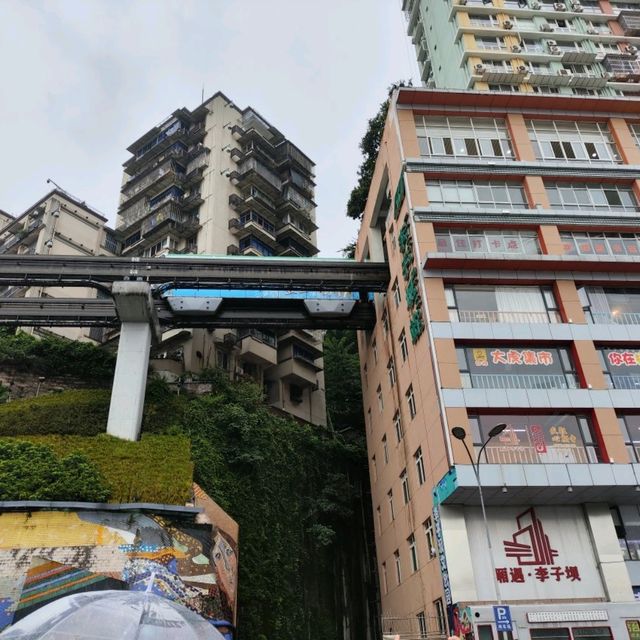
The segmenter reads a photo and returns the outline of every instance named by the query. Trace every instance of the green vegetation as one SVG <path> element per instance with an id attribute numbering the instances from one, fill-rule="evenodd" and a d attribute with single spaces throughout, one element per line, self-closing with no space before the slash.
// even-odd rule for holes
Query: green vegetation
<path id="1" fill-rule="evenodd" d="M 3 328 L 0 332 L 0 363 L 11 366 L 18 370 L 48 376 L 72 376 L 88 383 L 95 382 L 107 382 L 112 378 L 115 365 L 115 353 L 85 342 L 72 341 L 54 336 L 47 336 L 39 339 L 25 333 Z"/>
<path id="2" fill-rule="evenodd" d="M 356 219 L 361 219 L 366 205 L 369 190 L 381 141 L 388 110 L 390 97 L 393 91 L 397 88 L 411 85 L 402 80 L 391 85 L 388 90 L 388 97 L 380 106 L 375 116 L 368 121 L 368 126 L 359 146 L 363 156 L 363 160 L 358 170 L 358 182 L 351 192 L 347 205 L 347 216 Z"/>
<path id="3" fill-rule="evenodd" d="M 77 453 L 71 453 L 63 457 L 57 457 L 51 448 L 43 445 L 22 441 L 0 441 L 0 500 L 75 500 L 101 502 L 108 500 L 110 492 L 96 467 L 85 457 Z"/>
<path id="4" fill-rule="evenodd" d="M 139 442 L 129 442 L 103 434 L 95 437 L 69 436 L 24 436 L 20 440 L 49 447 L 59 456 L 79 454 L 95 465 L 109 490 L 110 502 L 148 502 L 168 504 L 183 504 L 190 499 L 193 470 L 189 438 L 179 435 L 143 435 Z M 7 438 L 0 442 L 13 440 Z"/>

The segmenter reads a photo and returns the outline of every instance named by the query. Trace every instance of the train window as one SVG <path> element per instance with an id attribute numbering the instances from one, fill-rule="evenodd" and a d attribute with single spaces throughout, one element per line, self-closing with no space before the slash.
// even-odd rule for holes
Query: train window
<path id="1" fill-rule="evenodd" d="M 488 625 L 478 625 L 478 632 L 479 640 L 493 640 L 492 626 Z"/>

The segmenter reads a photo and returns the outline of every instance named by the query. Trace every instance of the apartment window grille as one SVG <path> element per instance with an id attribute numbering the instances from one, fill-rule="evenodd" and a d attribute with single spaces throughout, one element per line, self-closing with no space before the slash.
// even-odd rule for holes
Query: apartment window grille
<path id="1" fill-rule="evenodd" d="M 571 210 L 579 210 L 583 213 L 589 209 L 599 212 L 603 211 L 622 212 L 638 212 L 638 204 L 631 188 L 617 184 L 589 183 L 554 183 L 544 182 L 552 209 L 557 208 Z"/>
<path id="2" fill-rule="evenodd" d="M 394 554 L 394 560 L 396 575 L 396 579 L 397 585 L 400 585 L 402 580 L 401 567 L 400 555 L 399 550 L 395 550 L 393 556 Z"/>
<path id="3" fill-rule="evenodd" d="M 506 50 L 506 46 L 502 37 L 484 37 L 476 36 L 475 38 L 476 48 L 482 50 L 496 50 L 494 51 Z"/>
<path id="4" fill-rule="evenodd" d="M 552 28 L 554 32 L 570 32 L 575 31 L 575 27 L 572 20 L 562 19 L 548 19 L 547 22 Z"/>
<path id="5" fill-rule="evenodd" d="M 424 611 L 417 614 L 418 625 L 420 637 L 420 640 L 426 640 L 428 631 L 427 623 Z"/>
<path id="6" fill-rule="evenodd" d="M 582 7 L 582 11 L 585 13 L 600 14 L 604 13 L 601 8 L 599 0 L 579 0 Z"/>
<path id="7" fill-rule="evenodd" d="M 382 562 L 382 572 L 381 570 L 382 577 L 382 583 L 383 593 L 387 594 L 388 592 L 388 579 L 386 562 Z"/>
<path id="8" fill-rule="evenodd" d="M 441 205 L 496 209 L 523 208 L 527 207 L 524 191 L 521 184 L 508 182 L 483 182 L 439 180 L 435 181 L 428 180 L 426 183 L 427 187 L 427 193 L 430 204 Z"/>
<path id="9" fill-rule="evenodd" d="M 520 42 L 520 46 L 528 53 L 544 53 L 546 52 L 543 40 L 523 39 Z"/>
<path id="10" fill-rule="evenodd" d="M 540 160 L 552 160 L 575 161 L 594 163 L 619 163 L 621 159 L 612 136 L 606 123 L 592 122 L 570 122 L 543 120 L 528 120 L 527 128 L 536 153 L 536 158 Z"/>
<path id="11" fill-rule="evenodd" d="M 474 27 L 491 29 L 500 27 L 500 23 L 496 15 L 477 15 L 471 14 L 469 17 L 470 26 Z"/>
<path id="12" fill-rule="evenodd" d="M 489 157 L 513 159 L 513 153 L 505 121 L 491 118 L 438 117 L 426 116 L 416 116 L 415 120 L 418 139 L 421 155 L 426 156 L 447 157 Z"/>
<path id="13" fill-rule="evenodd" d="M 407 403 L 411 419 L 415 418 L 417 411 L 416 403 L 412 384 L 410 385 L 405 395 L 406 395 Z"/>
<path id="14" fill-rule="evenodd" d="M 395 514 L 393 498 L 393 494 L 392 490 L 389 490 L 387 494 L 388 503 L 389 509 L 390 521 L 394 521 L 395 519 Z"/>
<path id="15" fill-rule="evenodd" d="M 408 476 L 406 468 L 402 470 L 402 471 L 399 477 L 401 482 L 403 497 L 404 504 L 408 504 L 410 500 L 410 490 Z"/>
<path id="16" fill-rule="evenodd" d="M 561 239 L 563 243 L 563 247 L 565 255 L 583 255 L 587 256 L 598 255 L 607 255 L 618 256 L 622 255 L 631 256 L 640 256 L 640 234 L 604 233 L 590 233 L 569 232 L 561 234 Z"/>
<path id="17" fill-rule="evenodd" d="M 538 75 L 549 75 L 551 72 L 551 68 L 549 64 L 542 63 L 538 63 L 529 61 L 524 64 L 530 72 L 530 73 Z"/>
<path id="18" fill-rule="evenodd" d="M 503 5 L 505 8 L 512 9 L 518 9 L 527 8 L 527 0 L 504 0 Z"/>
<path id="19" fill-rule="evenodd" d="M 415 535 L 411 534 L 407 539 L 407 541 L 409 552 L 411 572 L 413 573 L 419 570 L 419 563 Z"/>
<path id="20" fill-rule="evenodd" d="M 275 251 L 268 245 L 251 235 L 246 237 L 239 240 L 239 247 L 241 251 L 252 249 L 256 251 L 261 255 L 266 256 L 271 256 L 275 255 Z"/>
<path id="21" fill-rule="evenodd" d="M 383 335 L 385 338 L 388 336 L 389 330 L 389 322 L 387 310 L 385 309 L 382 314 L 382 325 Z"/>
<path id="22" fill-rule="evenodd" d="M 403 430 L 401 416 L 399 411 L 395 412 L 393 420 L 397 444 L 401 441 L 404 435 Z"/>
<path id="23" fill-rule="evenodd" d="M 444 605 L 442 599 L 438 599 L 433 603 L 439 632 L 443 634 L 446 633 L 446 619 Z"/>
<path id="24" fill-rule="evenodd" d="M 640 462 L 640 414 L 618 414 L 618 420 L 620 428 L 625 440 L 625 445 L 630 457 L 631 461 L 636 462 Z"/>
<path id="25" fill-rule="evenodd" d="M 490 91 L 497 92 L 515 93 L 519 92 L 519 88 L 517 85 L 499 84 L 488 84 L 488 88 Z"/>
<path id="26" fill-rule="evenodd" d="M 587 33 L 591 33 L 599 35 L 608 35 L 612 33 L 610 28 L 607 23 L 585 21 L 585 25 Z"/>
<path id="27" fill-rule="evenodd" d="M 528 286 L 458 285 L 446 285 L 445 296 L 451 322 L 523 323 L 557 323 L 561 321 L 557 303 L 551 287 Z"/>
<path id="28" fill-rule="evenodd" d="M 403 362 L 406 362 L 408 358 L 408 345 L 404 328 L 400 334 L 399 341 L 401 353 Z"/>
<path id="29" fill-rule="evenodd" d="M 516 28 L 518 32 L 526 31 L 529 32 L 534 32 L 538 30 L 535 22 L 532 18 L 528 18 L 519 17 L 515 19 Z"/>
<path id="30" fill-rule="evenodd" d="M 555 87 L 541 86 L 536 85 L 532 87 L 533 93 L 542 94 L 559 94 L 560 92 L 559 88 Z"/>
<path id="31" fill-rule="evenodd" d="M 617 2 L 615 3 L 611 3 L 611 7 L 614 13 L 618 13 L 624 10 L 640 11 L 640 4 L 636 3 L 628 2 Z"/>
<path id="32" fill-rule="evenodd" d="M 598 90 L 592 89 L 578 88 L 574 88 L 573 91 L 575 95 L 582 95 L 595 96 L 602 95 L 602 92 Z"/>
<path id="33" fill-rule="evenodd" d="M 266 231 L 270 233 L 275 233 L 275 226 L 268 221 L 267 219 L 260 215 L 255 212 L 248 212 L 240 217 L 240 223 L 244 226 L 251 222 L 254 222 L 261 227 Z"/>
<path id="34" fill-rule="evenodd" d="M 506 230 L 482 230 L 480 231 L 447 229 L 449 230 L 436 230 L 436 243 L 438 252 L 488 253 L 526 255 L 536 255 L 541 253 L 538 238 L 538 234 L 534 231 Z"/>
<path id="35" fill-rule="evenodd" d="M 396 382 L 396 375 L 395 364 L 393 358 L 390 358 L 387 365 L 387 369 L 389 381 L 391 387 L 395 386 Z"/>
<path id="36" fill-rule="evenodd" d="M 457 347 L 456 350 L 463 388 L 506 389 L 575 389 L 580 386 L 573 360 L 567 348 L 505 346 L 496 347 Z"/>
<path id="37" fill-rule="evenodd" d="M 418 483 L 421 487 L 426 481 L 426 475 L 423 456 L 421 447 L 419 447 L 414 454 L 414 459 L 415 463 Z"/>
<path id="38" fill-rule="evenodd" d="M 387 437 L 385 433 L 382 438 L 383 453 L 384 465 L 388 464 L 389 460 L 388 450 Z"/>
<path id="39" fill-rule="evenodd" d="M 640 324 L 640 289 L 630 289 L 588 286 L 590 287 L 579 287 L 578 292 L 587 321 L 592 324 L 615 324 L 636 325 Z"/>
<path id="40" fill-rule="evenodd" d="M 376 390 L 378 407 L 379 408 L 379 412 L 382 413 L 384 409 L 384 402 L 383 398 L 381 385 L 379 385 Z"/>
<path id="41" fill-rule="evenodd" d="M 426 542 L 428 557 L 431 559 L 436 557 L 437 553 L 434 529 L 432 519 L 431 517 L 428 517 L 423 524 Z"/>
<path id="42" fill-rule="evenodd" d="M 468 419 L 473 437 L 475 452 L 478 453 L 489 432 L 494 425 L 505 422 L 508 426 L 499 436 L 490 441 L 483 453 L 483 461 L 492 464 L 586 464 L 603 462 L 589 418 L 585 415 L 565 414 L 538 414 L 530 415 L 483 414 L 479 415 L 469 415 Z"/>
<path id="43" fill-rule="evenodd" d="M 401 300 L 400 285 L 399 287 L 398 279 L 396 278 L 393 284 L 392 289 L 392 295 L 396 309 L 400 306 Z"/>

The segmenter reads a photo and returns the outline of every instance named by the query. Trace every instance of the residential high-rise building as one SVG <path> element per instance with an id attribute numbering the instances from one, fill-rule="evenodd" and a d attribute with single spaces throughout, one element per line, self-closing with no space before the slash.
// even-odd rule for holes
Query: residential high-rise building
<path id="1" fill-rule="evenodd" d="M 117 229 L 123 240 L 122 255 L 151 257 L 178 253 L 259 256 L 312 256 L 317 253 L 314 193 L 314 163 L 279 131 L 252 108 L 241 109 L 220 92 L 193 110 L 179 108 L 164 121 L 144 134 L 129 146 L 130 158 L 125 162 Z M 321 333 L 304 331 L 271 332 L 248 327 L 241 332 L 195 330 L 169 332 L 156 350 L 155 367 L 177 374 L 217 366 L 227 369 L 231 375 L 247 376 L 264 383 L 272 406 L 312 423 L 325 424 L 324 379 L 322 369 Z"/>
<path id="2" fill-rule="evenodd" d="M 636 95 L 640 90 L 640 61 L 637 56 L 640 45 L 640 3 L 635 0 L 568 0 L 561 2 L 544 0 L 403 0 L 402 5 L 407 21 L 408 33 L 415 45 L 422 79 L 425 85 L 441 88 L 508 91 L 516 92 L 615 96 L 620 95 Z"/>
<path id="3" fill-rule="evenodd" d="M 357 259 L 389 262 L 391 277 L 388 292 L 376 298 L 376 329 L 358 334 L 384 631 L 404 639 L 451 633 L 487 640 L 499 637 L 493 605 L 508 606 L 514 630 L 505 637 L 523 640 L 635 637 L 640 617 L 640 368 L 640 102 L 632 99 L 530 95 L 403 88 L 393 94 L 357 244 Z M 484 521 L 474 468 L 456 432 L 477 460 L 487 513 Z M 429 11 L 439 11 L 450 4 L 430 1 Z"/>
<path id="4" fill-rule="evenodd" d="M 14 218 L 4 211 L 0 211 L 0 254 L 19 255 L 38 255 L 111 256 L 119 253 L 120 247 L 116 233 L 106 225 L 107 219 L 88 205 L 65 191 L 56 188 L 28 208 L 25 212 Z M 3 288 L 2 297 L 94 297 L 102 294 L 95 290 L 86 288 L 72 289 L 61 287 L 29 287 L 13 286 Z M 71 339 L 101 342 L 104 334 L 104 328 L 73 328 L 57 327 L 48 329 L 24 327 L 23 331 L 36 334 L 44 332 L 53 333 Z"/>

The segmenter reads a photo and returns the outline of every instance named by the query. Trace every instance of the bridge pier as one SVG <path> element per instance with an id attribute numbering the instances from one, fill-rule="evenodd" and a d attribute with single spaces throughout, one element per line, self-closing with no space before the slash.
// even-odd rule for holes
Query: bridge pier
<path id="1" fill-rule="evenodd" d="M 158 337 L 159 329 L 149 283 L 137 282 L 117 282 L 113 284 L 112 293 L 119 317 L 122 322 L 106 433 L 127 440 L 138 440 L 140 433 L 144 404 L 151 340 Z"/>

